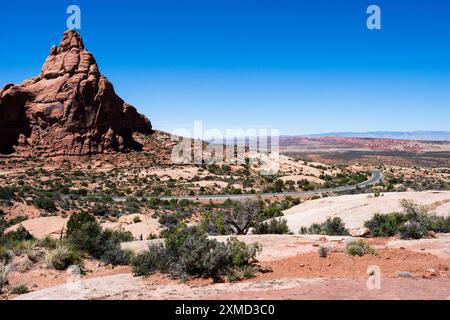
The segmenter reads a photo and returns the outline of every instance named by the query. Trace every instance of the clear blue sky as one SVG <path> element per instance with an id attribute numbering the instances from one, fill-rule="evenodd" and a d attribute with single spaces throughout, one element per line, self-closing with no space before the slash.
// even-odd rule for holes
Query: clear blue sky
<path id="1" fill-rule="evenodd" d="M 284 134 L 317 133 L 335 131 L 407 130 L 450 130 L 450 0 L 328 0 L 294 1 L 237 0 L 81 1 L 0 1 L 0 86 L 9 82 L 19 83 L 24 79 L 38 74 L 52 44 L 58 44 L 66 25 L 66 9 L 69 4 L 78 4 L 82 11 L 82 34 L 86 47 L 95 55 L 101 70 L 114 84 L 118 94 L 148 116 L 156 128 L 171 131 L 180 127 L 191 128 L 194 120 L 204 120 L 206 128 L 277 128 Z M 380 5 L 382 12 L 382 31 L 371 31 L 366 28 L 366 8 L 371 4 Z"/>

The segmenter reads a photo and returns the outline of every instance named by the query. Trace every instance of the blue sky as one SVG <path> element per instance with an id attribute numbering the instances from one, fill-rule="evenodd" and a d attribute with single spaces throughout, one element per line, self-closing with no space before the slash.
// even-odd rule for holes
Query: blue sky
<path id="1" fill-rule="evenodd" d="M 408 130 L 450 130 L 450 2 L 446 0 L 335 0 L 293 1 L 239 0 L 79 1 L 34 1 L 26 4 L 18 1 L 0 1 L 0 86 L 10 82 L 19 83 L 24 79 L 38 74 L 52 44 L 58 44 L 66 26 L 66 7 L 71 4 L 80 5 L 82 13 L 82 34 L 86 47 L 95 55 L 101 71 L 112 81 L 118 94 L 150 118 L 155 128 L 170 131 L 180 128 L 191 128 L 194 120 L 203 120 L 206 128 L 279 128 L 282 134 L 296 134 L 338 131 Z M 374 31 L 366 29 L 366 8 L 371 4 L 380 5 L 382 13 L 382 29 Z"/>

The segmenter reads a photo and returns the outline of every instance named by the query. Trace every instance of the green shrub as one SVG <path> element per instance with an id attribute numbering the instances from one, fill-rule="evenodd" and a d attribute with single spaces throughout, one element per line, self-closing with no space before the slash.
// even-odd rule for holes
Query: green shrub
<path id="1" fill-rule="evenodd" d="M 126 250 L 122 250 L 118 244 L 109 240 L 105 246 L 103 247 L 103 251 L 100 257 L 100 258 L 103 262 L 107 264 L 118 265 L 128 265 L 130 262 L 132 255 L 131 251 Z"/>
<path id="2" fill-rule="evenodd" d="M 6 264 L 10 261 L 11 257 L 10 251 L 9 249 L 5 247 L 0 245 L 0 264 Z"/>
<path id="3" fill-rule="evenodd" d="M 324 258 L 326 258 L 328 254 L 328 248 L 324 247 L 320 246 L 322 247 L 319 247 L 318 251 L 319 257 Z"/>
<path id="4" fill-rule="evenodd" d="M 235 203 L 230 212 L 228 212 L 224 217 L 224 223 L 231 229 L 234 234 L 239 235 L 243 235 L 247 234 L 249 230 L 262 220 L 261 211 L 262 213 L 262 204 L 258 201 L 254 201 L 248 200 L 241 203 Z"/>
<path id="5" fill-rule="evenodd" d="M 251 266 L 246 266 L 245 268 L 244 266 L 243 273 L 243 278 L 248 279 L 254 278 L 255 276 L 254 272 L 254 268 L 250 267 Z"/>
<path id="6" fill-rule="evenodd" d="M 14 190 L 12 188 L 8 187 L 0 187 L 0 200 L 12 200 L 14 196 Z"/>
<path id="7" fill-rule="evenodd" d="M 69 229 L 68 225 L 67 239 L 70 244 L 77 250 L 85 251 L 93 255 L 97 248 L 98 243 L 97 238 L 101 236 L 102 231 L 100 225 L 96 222 L 89 221 L 74 228 Z"/>
<path id="8" fill-rule="evenodd" d="M 248 245 L 234 237 L 232 237 L 227 240 L 227 247 L 229 251 L 229 257 L 233 266 L 247 266 L 253 263 L 256 256 L 262 249 L 259 244 Z"/>
<path id="9" fill-rule="evenodd" d="M 373 218 L 365 222 L 364 226 L 370 229 L 371 233 L 370 234 L 375 237 L 383 236 L 392 236 L 399 233 L 402 239 L 419 239 L 427 236 L 429 231 L 449 233 L 450 231 L 450 217 L 444 218 L 430 213 L 428 208 L 424 206 L 421 206 L 409 200 L 401 200 L 402 212 L 398 213 L 382 214 L 375 214 Z"/>
<path id="10" fill-rule="evenodd" d="M 450 233 L 450 217 L 431 216 L 430 221 L 430 230 L 435 232 L 442 233 Z"/>
<path id="11" fill-rule="evenodd" d="M 261 248 L 257 245 L 249 246 L 235 238 L 231 238 L 225 243 L 221 243 L 215 240 L 208 239 L 205 233 L 196 228 L 181 224 L 169 233 L 168 233 L 164 244 L 152 244 L 147 251 L 133 258 L 131 263 L 135 275 L 148 275 L 156 272 L 160 272 L 168 274 L 174 278 L 188 279 L 194 277 L 210 277 L 217 279 L 230 275 L 248 266 L 252 266 L 256 255 Z"/>
<path id="12" fill-rule="evenodd" d="M 41 247 L 49 249 L 54 249 L 57 247 L 58 243 L 58 241 L 50 236 L 46 236 L 45 238 L 38 240 L 38 245 Z"/>
<path id="13" fill-rule="evenodd" d="M 23 285 L 20 285 L 16 286 L 11 289 L 11 293 L 17 295 L 25 294 L 29 292 L 29 290 L 27 286 Z"/>
<path id="14" fill-rule="evenodd" d="M 105 205 L 101 204 L 97 204 L 92 208 L 92 212 L 94 216 L 105 216 L 109 214 L 110 212 L 109 207 Z"/>
<path id="15" fill-rule="evenodd" d="M 5 229 L 7 228 L 7 224 L 4 218 L 4 213 L 0 208 L 0 238 L 1 238 L 3 234 Z"/>
<path id="16" fill-rule="evenodd" d="M 365 222 L 364 225 L 365 227 L 369 228 L 371 236 L 376 237 L 387 237 L 395 235 L 398 231 L 399 227 L 406 222 L 406 218 L 403 214 L 399 213 L 381 214 L 378 213 L 373 216 L 373 218 Z"/>
<path id="17" fill-rule="evenodd" d="M 78 214 L 71 217 L 72 221 L 69 219 L 67 235 L 67 242 L 75 249 L 87 252 L 93 257 L 101 260 L 106 263 L 116 265 L 124 265 L 128 264 L 131 256 L 129 251 L 123 251 L 120 247 L 120 242 L 132 241 L 133 237 L 131 233 L 120 230 L 107 230 L 103 231 L 93 216 L 86 214 Z"/>
<path id="18" fill-rule="evenodd" d="M 133 223 L 138 223 L 142 222 L 139 216 L 135 216 L 133 219 Z"/>
<path id="19" fill-rule="evenodd" d="M 374 254 L 375 252 L 374 248 L 367 243 L 362 240 L 357 240 L 351 242 L 347 244 L 346 249 L 347 254 L 348 254 L 352 256 L 362 256 L 366 254 Z"/>
<path id="20" fill-rule="evenodd" d="M 26 220 L 28 220 L 28 217 L 26 216 L 18 216 L 8 221 L 6 224 L 7 227 L 15 225 L 20 223 Z"/>
<path id="21" fill-rule="evenodd" d="M 200 222 L 200 229 L 207 233 L 207 234 L 215 236 L 216 235 L 224 235 L 231 234 L 232 231 L 225 222 L 224 213 L 222 212 L 206 212 L 203 216 Z"/>
<path id="22" fill-rule="evenodd" d="M 29 258 L 33 260 L 37 260 L 38 256 L 36 256 L 37 243 L 38 242 L 33 239 L 31 240 L 27 240 L 15 241 L 9 242 L 9 245 L 14 255 L 19 255 L 26 254 Z"/>
<path id="23" fill-rule="evenodd" d="M 32 240 L 35 238 L 21 225 L 20 225 L 17 230 L 4 235 L 2 241 L 11 242 L 16 242 Z"/>
<path id="24" fill-rule="evenodd" d="M 53 268 L 57 270 L 66 270 L 69 266 L 74 264 L 79 261 L 79 256 L 72 250 L 66 246 L 60 245 L 54 249 L 47 252 L 44 258 L 45 263 L 49 268 Z"/>
<path id="25" fill-rule="evenodd" d="M 57 209 L 53 200 L 53 199 L 46 197 L 38 197 L 34 202 L 34 204 L 37 208 L 42 209 L 48 212 L 55 212 Z"/>
<path id="26" fill-rule="evenodd" d="M 4 287 L 4 286 L 8 284 L 8 277 L 10 270 L 10 269 L 9 265 L 1 264 L 0 265 L 0 289 Z"/>
<path id="27" fill-rule="evenodd" d="M 103 235 L 104 237 L 112 240 L 117 243 L 128 242 L 134 241 L 135 239 L 133 235 L 130 231 L 126 231 L 122 229 L 107 229 L 103 231 Z"/>
<path id="28" fill-rule="evenodd" d="M 158 239 L 158 236 L 152 233 L 151 233 L 147 236 L 146 240 L 153 240 Z"/>
<path id="29" fill-rule="evenodd" d="M 86 224 L 88 222 L 96 222 L 96 221 L 95 217 L 91 215 L 86 212 L 82 212 L 77 214 L 71 215 L 67 224 L 67 229 L 66 234 L 69 236 L 76 230 L 80 229 L 82 225 Z"/>
<path id="30" fill-rule="evenodd" d="M 407 221 L 407 222 L 400 226 L 398 230 L 399 230 L 401 239 L 420 239 L 426 236 L 427 236 L 428 232 L 426 225 L 416 221 Z"/>
<path id="31" fill-rule="evenodd" d="M 287 220 L 285 219 L 273 219 L 267 222 L 262 222 L 256 225 L 253 231 L 254 234 L 289 234 L 291 233 L 287 224 Z"/>
<path id="32" fill-rule="evenodd" d="M 309 228 L 302 227 L 299 232 L 301 234 L 312 234 L 333 235 L 337 236 L 342 235 L 348 235 L 349 233 L 345 226 L 345 225 L 341 218 L 337 217 L 329 218 L 324 222 L 320 224 L 316 223 L 312 224 Z"/>
<path id="33" fill-rule="evenodd" d="M 166 273 L 170 270 L 170 265 L 175 258 L 176 257 L 172 258 L 169 254 L 168 250 L 164 246 L 163 244 L 151 244 L 146 252 L 138 255 L 131 260 L 131 264 L 133 268 L 133 272 L 136 276 L 147 275 L 158 272 Z"/>
<path id="34" fill-rule="evenodd" d="M 264 208 L 262 212 L 262 218 L 265 220 L 278 217 L 283 216 L 282 209 L 278 207 L 274 206 L 269 206 L 271 207 Z"/>

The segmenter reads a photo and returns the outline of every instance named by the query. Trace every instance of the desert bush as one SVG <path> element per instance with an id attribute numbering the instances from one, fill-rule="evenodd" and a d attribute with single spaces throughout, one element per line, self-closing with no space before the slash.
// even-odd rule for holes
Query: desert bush
<path id="1" fill-rule="evenodd" d="M 291 233 L 287 224 L 287 220 L 285 219 L 271 219 L 270 221 L 258 223 L 253 230 L 254 235 L 255 234 L 289 234 Z"/>
<path id="2" fill-rule="evenodd" d="M 12 200 L 14 196 L 14 190 L 12 188 L 8 187 L 0 187 L 0 200 Z"/>
<path id="3" fill-rule="evenodd" d="M 21 224 L 17 229 L 16 231 L 11 232 L 7 234 L 2 236 L 2 242 L 16 242 L 33 240 L 34 238 Z"/>
<path id="4" fill-rule="evenodd" d="M 8 284 L 8 277 L 10 269 L 9 265 L 4 264 L 0 264 L 0 289 L 4 287 L 4 286 Z"/>
<path id="5" fill-rule="evenodd" d="M 45 263 L 49 268 L 53 268 L 57 270 L 65 270 L 71 265 L 76 264 L 79 260 L 79 256 L 71 249 L 64 245 L 61 244 L 54 249 L 47 252 L 44 258 Z"/>
<path id="6" fill-rule="evenodd" d="M 110 212 L 110 210 L 108 206 L 101 204 L 98 203 L 92 208 L 92 212 L 94 216 L 107 216 Z"/>
<path id="7" fill-rule="evenodd" d="M 11 254 L 9 249 L 5 247 L 0 245 L 0 263 L 2 264 L 6 264 L 10 261 L 11 257 Z"/>
<path id="8" fill-rule="evenodd" d="M 227 247 L 229 251 L 229 255 L 231 262 L 233 266 L 239 266 L 237 267 L 247 266 L 253 263 L 257 254 L 263 249 L 259 244 L 247 245 L 243 242 L 239 241 L 236 237 L 232 237 L 227 240 Z"/>
<path id="9" fill-rule="evenodd" d="M 321 246 L 320 248 L 319 246 L 318 253 L 319 257 L 324 258 L 326 258 L 328 254 L 328 248 Z"/>
<path id="10" fill-rule="evenodd" d="M 131 263 L 133 268 L 133 273 L 138 276 L 144 275 L 145 276 L 157 272 L 168 273 L 172 262 L 176 257 L 171 257 L 168 251 L 163 244 L 157 243 L 159 244 L 151 244 L 146 252 L 138 255 L 132 259 Z"/>
<path id="11" fill-rule="evenodd" d="M 261 203 L 257 201 L 249 201 L 251 200 L 240 203 L 237 203 L 224 217 L 224 223 L 227 224 L 234 234 L 239 235 L 243 235 L 247 234 L 250 228 L 254 227 L 257 223 L 261 221 L 261 212 L 262 210 Z"/>
<path id="12" fill-rule="evenodd" d="M 7 227 L 12 226 L 14 225 L 19 224 L 24 221 L 29 219 L 28 218 L 27 216 L 18 216 L 14 218 L 9 220 L 6 224 Z"/>
<path id="13" fill-rule="evenodd" d="M 348 235 L 349 233 L 345 226 L 345 225 L 341 218 L 337 217 L 329 218 L 324 222 L 320 224 L 316 223 L 313 224 L 309 227 L 302 227 L 299 232 L 301 234 L 311 234 L 334 235 Z"/>
<path id="14" fill-rule="evenodd" d="M 126 231 L 121 228 L 117 229 L 107 229 L 103 231 L 104 237 L 108 239 L 110 239 L 117 243 L 128 242 L 134 241 L 135 239 L 133 235 L 130 231 Z"/>
<path id="15" fill-rule="evenodd" d="M 271 206 L 266 208 L 265 207 L 262 211 L 261 216 L 262 219 L 266 220 L 278 217 L 283 216 L 282 209 L 282 208 L 275 206 Z"/>
<path id="16" fill-rule="evenodd" d="M 38 246 L 49 249 L 54 249 L 57 247 L 58 243 L 58 241 L 50 236 L 46 236 L 45 238 L 38 240 Z"/>
<path id="17" fill-rule="evenodd" d="M 448 217 L 432 216 L 430 219 L 430 230 L 435 232 L 442 233 L 450 233 L 450 216 Z"/>
<path id="18" fill-rule="evenodd" d="M 15 286 L 11 289 L 11 293 L 17 295 L 25 294 L 29 292 L 29 290 L 27 286 L 23 285 L 17 285 L 19 286 Z"/>
<path id="19" fill-rule="evenodd" d="M 180 220 L 178 216 L 173 214 L 162 214 L 158 219 L 158 221 L 160 224 L 169 228 L 175 226 L 179 223 Z"/>
<path id="20" fill-rule="evenodd" d="M 54 200 L 48 197 L 42 196 L 43 197 L 39 196 L 34 202 L 34 204 L 37 208 L 45 210 L 47 212 L 55 212 L 57 209 L 55 205 Z"/>
<path id="21" fill-rule="evenodd" d="M 406 221 L 405 216 L 400 213 L 381 214 L 377 213 L 369 220 L 363 223 L 365 227 L 369 228 L 371 236 L 376 237 L 386 237 L 395 235 L 398 231 L 399 227 Z"/>
<path id="22" fill-rule="evenodd" d="M 0 208 L 0 239 L 3 235 L 4 231 L 7 227 L 7 224 L 4 218 L 4 213 Z"/>
<path id="23" fill-rule="evenodd" d="M 24 255 L 28 255 L 27 256 L 31 261 L 36 262 L 41 258 L 42 253 L 39 249 L 37 243 L 37 241 L 33 240 L 28 240 L 26 241 L 20 241 L 10 242 L 9 245 L 12 252 L 14 256 Z"/>
<path id="24" fill-rule="evenodd" d="M 375 252 L 374 248 L 367 243 L 362 240 L 357 240 L 351 242 L 347 244 L 346 249 L 347 254 L 348 254 L 352 256 L 362 256 L 366 254 L 374 254 Z"/>
<path id="25" fill-rule="evenodd" d="M 199 225 L 200 229 L 210 235 L 225 235 L 233 233 L 230 228 L 225 222 L 225 213 L 221 212 L 208 212 L 203 215 Z"/>
<path id="26" fill-rule="evenodd" d="M 67 229 L 66 233 L 69 237 L 75 230 L 79 230 L 83 225 L 89 222 L 91 222 L 95 223 L 96 221 L 95 217 L 86 212 L 81 212 L 70 216 L 69 220 L 67 224 Z"/>
<path id="27" fill-rule="evenodd" d="M 75 229 L 68 229 L 67 236 L 67 240 L 71 246 L 78 250 L 85 251 L 92 254 L 95 251 L 98 244 L 96 239 L 101 236 L 102 231 L 100 225 L 96 222 L 92 222 L 90 221 L 80 225 Z"/>
<path id="28" fill-rule="evenodd" d="M 181 223 L 177 228 L 168 234 L 164 243 L 152 244 L 147 251 L 133 258 L 131 263 L 135 275 L 148 275 L 156 272 L 160 272 L 168 274 L 174 278 L 188 279 L 194 277 L 211 277 L 215 279 L 219 279 L 242 269 L 247 266 L 251 266 L 257 253 L 261 249 L 256 245 L 249 246 L 233 238 L 229 239 L 226 243 L 221 243 L 215 240 L 208 239 L 205 233 L 199 229 L 194 227 L 188 227 Z"/>
<path id="29" fill-rule="evenodd" d="M 84 251 L 88 253 L 95 258 L 101 260 L 106 263 L 110 263 L 114 265 L 123 265 L 128 264 L 131 256 L 129 252 L 123 251 L 120 247 L 120 242 L 132 241 L 133 237 L 131 233 L 120 230 L 108 230 L 102 231 L 100 225 L 96 222 L 94 217 L 87 214 L 78 214 L 71 217 L 74 217 L 71 224 L 68 223 L 67 240 L 68 242 L 74 249 Z"/>
<path id="30" fill-rule="evenodd" d="M 127 250 L 122 250 L 118 244 L 109 240 L 106 245 L 104 245 L 102 254 L 101 254 L 100 258 L 103 262 L 107 264 L 118 265 L 128 265 L 132 256 L 132 252 Z"/>
<path id="31" fill-rule="evenodd" d="M 371 233 L 370 234 L 375 237 L 392 236 L 399 233 L 402 239 L 419 239 L 427 236 L 429 231 L 440 232 L 450 232 L 450 217 L 444 218 L 431 213 L 430 213 L 428 207 L 419 205 L 412 201 L 408 200 L 401 200 L 402 212 L 385 214 L 375 214 L 372 219 L 365 222 L 364 226 L 370 229 Z"/>
<path id="32" fill-rule="evenodd" d="M 402 225 L 397 229 L 399 230 L 401 239 L 420 239 L 428 235 L 428 229 L 426 225 L 420 222 L 416 221 L 407 221 Z"/>

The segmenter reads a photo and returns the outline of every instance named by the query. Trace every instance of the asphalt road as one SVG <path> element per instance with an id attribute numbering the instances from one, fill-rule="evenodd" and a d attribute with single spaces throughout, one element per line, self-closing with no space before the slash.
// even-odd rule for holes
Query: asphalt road
<path id="1" fill-rule="evenodd" d="M 363 188 L 377 183 L 381 180 L 382 176 L 381 172 L 375 169 L 372 173 L 371 178 L 365 181 L 355 185 L 345 186 L 334 188 L 319 189 L 314 191 L 292 192 L 271 193 L 249 194 L 236 194 L 214 195 L 185 196 L 172 196 L 158 197 L 162 200 L 171 200 L 173 199 L 182 200 L 182 199 L 194 201 L 205 201 L 224 200 L 228 199 L 232 200 L 236 200 L 255 199 L 259 197 L 263 198 L 284 197 L 295 197 L 309 195 L 313 195 L 331 192 L 342 192 L 354 190 L 358 188 Z M 126 197 L 113 197 L 114 202 L 126 202 Z M 138 197 L 139 200 L 143 199 Z"/>

